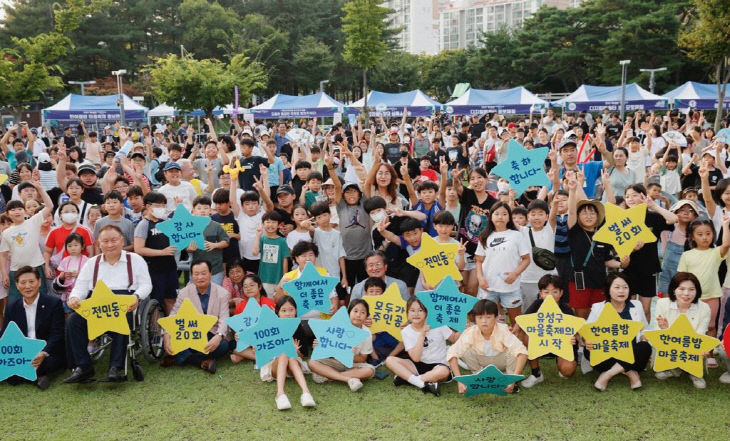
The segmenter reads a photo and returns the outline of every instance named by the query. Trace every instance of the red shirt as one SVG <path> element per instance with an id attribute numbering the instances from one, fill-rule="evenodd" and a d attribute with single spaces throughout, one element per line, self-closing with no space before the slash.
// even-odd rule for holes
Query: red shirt
<path id="1" fill-rule="evenodd" d="M 46 241 L 46 246 L 52 249 L 51 256 L 63 250 L 62 259 L 69 255 L 68 254 L 65 249 L 65 240 L 70 235 L 74 228 L 69 229 L 62 225 L 61 225 L 51 230 L 48 235 Z M 84 240 L 82 254 L 90 257 L 87 252 L 86 247 L 87 247 L 93 244 L 93 236 L 90 230 L 82 225 L 78 225 L 74 232 L 80 234 Z"/>
<path id="2" fill-rule="evenodd" d="M 421 170 L 420 172 L 421 176 L 425 176 L 429 180 L 433 181 L 438 182 L 439 178 L 437 173 L 433 170 L 429 169 L 427 170 Z"/>
<path id="3" fill-rule="evenodd" d="M 262 295 L 260 298 L 259 304 L 262 306 L 268 306 L 270 309 L 275 310 L 276 305 L 274 301 L 271 299 Z M 237 305 L 235 309 L 234 314 L 235 315 L 239 314 L 243 312 L 247 304 L 248 298 L 246 298 Z"/>

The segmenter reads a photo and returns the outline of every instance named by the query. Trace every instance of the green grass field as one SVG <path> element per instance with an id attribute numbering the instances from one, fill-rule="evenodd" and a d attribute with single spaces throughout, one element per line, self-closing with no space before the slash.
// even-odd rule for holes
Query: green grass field
<path id="1" fill-rule="evenodd" d="M 660 383 L 650 370 L 642 374 L 644 386 L 640 391 L 631 391 L 624 376 L 615 377 L 604 394 L 595 391 L 592 386 L 597 374 L 580 375 L 566 380 L 558 379 L 552 359 L 543 361 L 542 366 L 546 381 L 531 389 L 524 389 L 515 396 L 502 397 L 487 395 L 465 398 L 458 395 L 455 384 L 446 385 L 440 398 L 425 394 L 411 387 L 394 388 L 391 375 L 384 380 L 370 379 L 359 392 L 353 393 L 343 384 L 315 384 L 306 376 L 318 407 L 306 410 L 299 405 L 299 389 L 291 378 L 285 387 L 293 406 L 290 411 L 278 412 L 274 404 L 275 384 L 261 382 L 250 361 L 233 366 L 227 359 L 219 362 L 218 374 L 212 375 L 192 367 L 163 369 L 145 364 L 148 378 L 142 383 L 63 385 L 58 376 L 46 392 L 30 385 L 12 386 L 0 384 L 0 404 L 5 425 L 2 440 L 251 440 L 329 439 L 342 440 L 468 440 L 475 439 L 550 440 L 726 440 L 730 431 L 729 408 L 730 386 L 719 383 L 720 369 L 710 370 L 707 390 L 695 390 L 686 374 Z M 97 363 L 97 375 L 105 373 L 108 363 Z"/>

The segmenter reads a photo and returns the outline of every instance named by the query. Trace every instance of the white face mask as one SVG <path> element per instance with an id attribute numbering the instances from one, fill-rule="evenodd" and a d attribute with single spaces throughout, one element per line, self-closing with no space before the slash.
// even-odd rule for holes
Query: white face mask
<path id="1" fill-rule="evenodd" d="M 508 182 L 500 181 L 497 182 L 498 190 L 500 192 L 507 192 L 510 190 L 510 186 Z"/>
<path id="2" fill-rule="evenodd" d="M 167 209 L 163 207 L 155 207 L 153 208 L 152 209 L 152 214 L 155 218 L 159 219 L 163 219 L 167 218 Z"/>
<path id="3" fill-rule="evenodd" d="M 76 223 L 78 219 L 78 214 L 76 213 L 72 213 L 66 212 L 68 213 L 62 213 L 61 216 L 61 220 L 65 223 L 71 224 L 72 223 Z"/>
<path id="4" fill-rule="evenodd" d="M 374 223 L 378 224 L 383 221 L 386 217 L 387 213 L 386 215 L 385 209 L 376 213 L 371 213 L 370 216 Z"/>
<path id="5" fill-rule="evenodd" d="M 410 137 L 404 137 L 403 142 L 406 143 L 410 143 L 411 140 Z"/>

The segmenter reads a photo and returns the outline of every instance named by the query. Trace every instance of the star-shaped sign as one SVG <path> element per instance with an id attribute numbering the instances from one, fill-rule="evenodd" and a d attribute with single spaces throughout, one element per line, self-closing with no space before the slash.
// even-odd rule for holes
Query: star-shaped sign
<path id="1" fill-rule="evenodd" d="M 629 256 L 639 240 L 645 243 L 654 242 L 658 239 L 645 224 L 645 220 L 647 208 L 645 204 L 642 203 L 628 209 L 624 209 L 611 203 L 605 203 L 605 212 L 606 221 L 602 227 L 597 231 L 593 237 L 594 241 L 603 242 L 612 245 L 620 257 Z"/>
<path id="2" fill-rule="evenodd" d="M 270 308 L 262 308 L 257 324 L 248 330 L 249 340 L 255 351 L 256 355 L 256 363 L 259 368 L 280 355 L 285 354 L 292 358 L 297 357 L 297 351 L 294 345 L 292 338 L 298 327 L 301 320 L 298 318 L 278 318 Z"/>
<path id="3" fill-rule="evenodd" d="M 574 361 L 574 356 L 571 339 L 585 323 L 584 319 L 563 313 L 552 296 L 547 296 L 536 313 L 519 315 L 516 319 L 518 325 L 529 336 L 528 349 L 528 359 L 534 359 L 546 354 L 550 353 L 569 361 Z"/>
<path id="4" fill-rule="evenodd" d="M 0 174 L 0 185 L 4 184 L 8 179 L 8 175 L 6 174 Z"/>
<path id="5" fill-rule="evenodd" d="M 435 286 L 449 274 L 455 280 L 461 280 L 462 276 L 455 262 L 459 246 L 458 244 L 442 244 L 437 242 L 428 234 L 424 232 L 422 235 L 420 249 L 415 253 L 407 258 L 407 262 L 422 271 L 425 280 L 430 286 Z"/>
<path id="6" fill-rule="evenodd" d="M 656 350 L 654 365 L 654 371 L 658 372 L 668 370 L 676 367 L 697 377 L 703 377 L 703 353 L 711 351 L 721 342 L 716 338 L 696 333 L 685 313 L 680 315 L 668 329 L 643 332 L 646 338 Z"/>
<path id="7" fill-rule="evenodd" d="M 325 313 L 329 313 L 330 308 L 329 295 L 335 288 L 339 281 L 338 277 L 322 276 L 311 262 L 307 262 L 299 277 L 283 284 L 281 288 L 296 300 L 298 316 L 300 317 L 312 310 L 316 310 Z"/>
<path id="8" fill-rule="evenodd" d="M 119 334 L 128 335 L 130 334 L 129 324 L 126 317 L 129 306 L 133 304 L 136 300 L 135 296 L 114 294 L 102 280 L 98 280 L 90 297 L 80 302 L 80 307 L 75 311 L 87 320 L 88 339 L 92 340 L 106 332 L 114 332 Z"/>
<path id="9" fill-rule="evenodd" d="M 478 300 L 477 298 L 460 292 L 456 283 L 451 275 L 447 275 L 435 290 L 419 292 L 415 295 L 424 305 L 428 311 L 427 320 L 427 324 L 433 329 L 442 326 L 447 326 L 459 332 L 465 330 L 467 319 L 467 315 L 474 305 Z"/>
<path id="10" fill-rule="evenodd" d="M 520 143 L 514 140 L 510 140 L 508 144 L 508 152 L 506 160 L 500 163 L 492 169 L 492 173 L 502 177 L 508 180 L 512 188 L 517 192 L 518 197 L 530 186 L 546 186 L 550 185 L 549 179 L 544 169 L 544 163 L 547 157 L 549 150 L 548 146 L 530 150 L 525 149 Z"/>
<path id="11" fill-rule="evenodd" d="M 176 314 L 158 319 L 158 322 L 170 336 L 170 348 L 174 355 L 186 349 L 192 349 L 201 352 L 206 352 L 205 348 L 208 343 L 208 331 L 217 323 L 218 318 L 212 315 L 202 314 L 197 311 L 189 299 L 185 298 Z"/>
<path id="12" fill-rule="evenodd" d="M 601 313 L 596 321 L 585 324 L 579 331 L 586 341 L 593 344 L 593 348 L 590 353 L 590 364 L 595 365 L 612 358 L 634 364 L 634 355 L 631 344 L 643 326 L 642 322 L 622 319 L 610 302 L 606 302 Z"/>
<path id="13" fill-rule="evenodd" d="M 342 306 L 329 320 L 313 320 L 309 321 L 309 325 L 317 339 L 317 344 L 314 348 L 311 359 L 316 360 L 332 357 L 339 361 L 348 368 L 352 368 L 354 355 L 353 348 L 372 335 L 367 331 L 352 325 L 346 307 Z"/>
<path id="14" fill-rule="evenodd" d="M 372 321 L 371 332 L 374 334 L 380 332 L 387 332 L 399 341 L 402 341 L 401 332 L 401 326 L 407 321 L 406 312 L 406 303 L 403 299 L 396 283 L 392 283 L 381 296 L 364 296 L 363 299 L 368 303 L 370 314 Z"/>
<path id="15" fill-rule="evenodd" d="M 495 365 L 489 365 L 475 374 L 465 375 L 455 377 L 454 380 L 465 385 L 467 390 L 464 396 L 467 397 L 486 393 L 504 396 L 508 394 L 503 390 L 510 385 L 522 380 L 525 376 L 521 375 L 503 374 Z"/>
<path id="16" fill-rule="evenodd" d="M 156 228 L 168 237 L 170 245 L 176 247 L 180 250 L 188 247 L 191 242 L 195 242 L 199 250 L 205 249 L 204 231 L 211 220 L 209 217 L 197 216 L 191 214 L 182 204 L 178 204 L 172 218 L 157 224 Z"/>
<path id="17" fill-rule="evenodd" d="M 33 339 L 25 337 L 15 322 L 11 321 L 0 339 L 0 382 L 12 376 L 16 375 L 31 381 L 35 381 L 37 377 L 36 369 L 31 365 L 31 361 L 42 351 L 46 344 L 44 340 Z"/>
<path id="18" fill-rule="evenodd" d="M 227 324 L 232 330 L 238 334 L 237 351 L 242 351 L 252 345 L 248 341 L 248 333 L 244 332 L 257 324 L 261 309 L 261 307 L 255 299 L 256 298 L 249 298 L 243 311 L 240 313 L 228 318 L 225 320 Z"/>
<path id="19" fill-rule="evenodd" d="M 241 172 L 245 172 L 247 170 L 243 167 L 242 167 L 239 159 L 236 159 L 234 163 L 235 167 L 231 167 L 227 164 L 223 166 L 222 171 L 225 173 L 230 174 L 230 175 L 232 179 L 236 179 L 237 178 L 239 173 Z"/>

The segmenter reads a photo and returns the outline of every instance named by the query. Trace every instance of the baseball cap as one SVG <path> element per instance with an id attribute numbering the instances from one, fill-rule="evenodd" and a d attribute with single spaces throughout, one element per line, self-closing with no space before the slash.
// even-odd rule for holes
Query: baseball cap
<path id="1" fill-rule="evenodd" d="M 86 172 L 90 172 L 91 173 L 96 174 L 96 168 L 93 164 L 89 163 L 82 163 L 78 168 L 78 172 L 77 172 L 79 176 L 84 173 Z"/>
<path id="2" fill-rule="evenodd" d="M 321 185 L 323 186 L 327 186 L 329 185 L 334 186 L 334 182 L 333 181 L 331 178 L 329 178 Z"/>
<path id="3" fill-rule="evenodd" d="M 50 158 L 49 154 L 45 152 L 41 152 L 38 156 L 38 162 L 41 163 L 46 162 L 50 162 Z"/>
<path id="4" fill-rule="evenodd" d="M 281 185 L 277 190 L 276 194 L 277 196 L 281 194 L 290 194 L 295 195 L 296 193 L 293 188 L 289 185 Z"/>
<path id="5" fill-rule="evenodd" d="M 174 162 L 167 162 L 165 166 L 163 171 L 174 170 L 172 169 L 181 170 L 181 166 L 178 163 Z"/>
<path id="6" fill-rule="evenodd" d="M 146 159 L 144 154 L 139 152 L 134 152 L 130 157 L 130 159 L 139 158 L 144 159 L 142 160 Z"/>
<path id="7" fill-rule="evenodd" d="M 345 184 L 342 189 L 343 193 L 350 188 L 354 188 L 360 192 L 361 191 L 357 183 L 353 182 L 349 182 Z"/>
<path id="8" fill-rule="evenodd" d="M 561 150 L 565 147 L 571 145 L 575 147 L 578 145 L 574 139 L 567 139 L 560 145 L 559 150 Z"/>
<path id="9" fill-rule="evenodd" d="M 507 126 L 508 130 L 509 129 L 513 128 L 517 126 L 517 124 L 513 123 L 509 123 Z"/>

